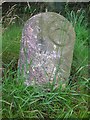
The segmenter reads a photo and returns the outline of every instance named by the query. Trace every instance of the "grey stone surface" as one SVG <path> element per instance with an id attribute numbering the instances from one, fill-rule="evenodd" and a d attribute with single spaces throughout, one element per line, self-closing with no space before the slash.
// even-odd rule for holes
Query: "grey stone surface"
<path id="1" fill-rule="evenodd" d="M 34 16 L 29 19 L 26 23 L 23 30 L 22 35 L 21 45 L 19 63 L 20 72 L 25 78 L 25 83 L 28 85 L 37 84 L 41 84 L 46 83 L 50 81 L 51 82 L 55 79 L 57 83 L 61 81 L 64 83 L 66 83 L 70 74 L 70 70 L 73 56 L 73 51 L 75 39 L 75 33 L 73 28 L 71 24 L 67 19 L 60 15 L 56 13 L 52 12 L 47 12 L 45 13 L 41 13 Z"/>

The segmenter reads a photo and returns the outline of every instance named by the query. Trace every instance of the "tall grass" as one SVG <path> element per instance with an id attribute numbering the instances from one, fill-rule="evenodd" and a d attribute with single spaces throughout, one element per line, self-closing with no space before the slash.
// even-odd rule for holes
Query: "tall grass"
<path id="1" fill-rule="evenodd" d="M 5 30 L 4 34 L 3 32 L 2 40 L 3 38 L 2 43 L 2 52 L 3 54 L 2 59 L 4 64 L 10 63 L 11 60 L 15 57 L 17 60 L 19 56 L 20 42 L 21 38 L 22 26 L 21 26 L 16 23 L 15 23 L 11 25 L 10 25 L 7 30 Z"/>
<path id="2" fill-rule="evenodd" d="M 67 86 L 63 91 L 61 86 L 60 86 L 57 88 L 52 87 L 51 85 L 45 86 L 25 86 L 23 83 L 24 79 L 21 77 L 18 78 L 16 73 L 9 69 L 8 74 L 8 78 L 7 76 L 7 72 L 4 73 L 3 86 L 3 94 L 2 105 L 2 109 L 3 117 L 6 118 L 23 118 L 21 117 L 28 118 L 45 118 L 47 119 L 51 117 L 52 118 L 84 118 L 88 117 L 88 100 L 89 96 L 86 92 L 86 89 L 88 89 L 88 79 L 84 81 L 82 78 L 77 84 L 72 87 L 68 86 Z"/>
<path id="3" fill-rule="evenodd" d="M 88 20 L 87 22 L 86 14 L 84 10 L 79 10 L 76 12 L 75 13 L 72 9 L 71 13 L 70 11 L 67 11 L 67 17 L 68 19 L 72 24 L 75 30 L 76 34 L 76 39 L 74 49 L 74 53 L 73 57 L 72 68 L 71 72 L 74 76 L 74 78 L 75 76 L 77 80 L 78 78 L 78 76 L 82 76 L 86 78 L 88 78 L 88 42 L 89 38 L 87 26 Z"/>
<path id="4" fill-rule="evenodd" d="M 7 30 L 3 35 L 3 62 L 5 63 L 9 63 L 4 70 L 3 75 L 3 81 L 2 88 L 3 86 L 2 93 L 2 112 L 3 118 L 31 118 L 44 119 L 55 118 L 56 120 L 60 118 L 72 118 L 70 119 L 77 118 L 89 118 L 88 113 L 89 115 L 88 106 L 88 100 L 90 96 L 88 93 L 89 85 L 88 87 L 89 80 L 87 72 L 88 60 L 88 48 L 87 43 L 88 37 L 88 33 L 86 25 L 83 24 L 85 17 L 82 19 L 83 14 L 80 13 L 79 15 L 73 11 L 68 14 L 67 15 L 68 19 L 71 20 L 71 21 L 74 26 L 76 34 L 76 41 L 74 49 L 74 55 L 71 72 L 70 79 L 71 77 L 70 81 L 72 84 L 67 85 L 65 89 L 62 89 L 62 86 L 60 85 L 56 88 L 50 84 L 39 86 L 34 85 L 32 86 L 26 86 L 23 84 L 24 80 L 23 76 L 19 76 L 18 70 L 13 70 L 12 68 L 12 64 L 14 64 L 13 57 L 18 58 L 19 50 L 19 46 L 21 35 L 21 28 L 15 25 L 14 26 L 10 26 Z M 80 17 L 80 22 L 79 20 L 77 17 Z M 6 54 L 9 53 L 11 54 Z"/>

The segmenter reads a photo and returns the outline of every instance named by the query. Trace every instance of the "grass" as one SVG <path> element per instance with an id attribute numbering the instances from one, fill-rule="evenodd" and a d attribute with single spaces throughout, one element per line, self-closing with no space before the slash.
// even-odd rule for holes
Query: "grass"
<path id="1" fill-rule="evenodd" d="M 56 88 L 50 84 L 49 84 L 45 86 L 26 86 L 23 84 L 24 80 L 22 76 L 19 76 L 18 72 L 17 70 L 13 70 L 12 65 L 13 67 L 17 58 L 18 60 L 20 46 L 21 32 L 21 27 L 16 24 L 11 25 L 3 34 L 3 64 L 7 66 L 6 67 L 3 73 L 2 96 L 2 114 L 3 118 L 31 118 L 44 119 L 55 118 L 55 120 L 57 120 L 60 118 L 85 118 L 89 118 L 88 103 L 90 96 L 88 93 L 89 85 L 88 87 L 89 80 L 87 71 L 88 67 L 88 47 L 87 43 L 88 39 L 88 31 L 86 25 L 84 22 L 85 17 L 80 17 L 85 15 L 80 13 L 77 17 L 77 13 L 72 12 L 74 13 L 69 13 L 68 19 L 71 20 L 71 21 L 74 26 L 76 34 L 76 40 L 74 49 L 74 53 L 72 65 L 70 79 L 70 83 L 72 83 L 63 90 L 60 84 L 58 88 Z M 80 19 L 80 22 L 78 21 L 79 19 L 77 18 L 82 18 L 84 19 Z"/>
<path id="2" fill-rule="evenodd" d="M 19 77 L 15 77 L 17 76 L 17 72 L 15 73 L 11 72 L 13 71 L 9 69 L 8 73 L 6 71 L 4 76 L 5 78 L 3 82 L 3 91 L 2 108 L 3 118 L 39 118 L 45 118 L 47 119 L 51 117 L 52 118 L 84 118 L 88 117 L 88 101 L 89 95 L 87 94 L 88 84 L 88 80 L 89 79 L 85 80 L 81 78 L 77 83 L 72 86 L 74 87 L 67 86 L 63 91 L 61 86 L 58 86 L 60 87 L 56 89 L 50 85 L 46 86 L 25 86 L 23 83 L 24 79 Z M 8 78 L 7 75 L 7 73 L 8 74 Z"/>
<path id="3" fill-rule="evenodd" d="M 17 60 L 19 56 L 20 42 L 21 38 L 22 26 L 21 26 L 17 24 L 13 24 L 9 26 L 8 29 L 7 28 L 3 34 L 3 38 L 1 39 L 3 39 L 2 44 L 2 50 L 3 54 L 2 59 L 3 59 L 3 63 L 6 64 L 8 63 L 9 64 L 11 60 L 15 57 L 16 59 Z"/>

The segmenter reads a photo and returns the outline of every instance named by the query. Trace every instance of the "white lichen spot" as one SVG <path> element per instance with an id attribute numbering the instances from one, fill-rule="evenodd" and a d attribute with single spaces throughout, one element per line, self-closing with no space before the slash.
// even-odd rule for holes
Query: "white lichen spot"
<path id="1" fill-rule="evenodd" d="M 54 45 L 54 49 L 56 49 L 56 45 Z"/>
<path id="2" fill-rule="evenodd" d="M 29 72 L 30 71 L 27 71 L 27 75 Z"/>
<path id="3" fill-rule="evenodd" d="M 32 67 L 33 73 L 35 71 L 34 67 L 33 69 Z"/>
<path id="4" fill-rule="evenodd" d="M 33 36 L 36 38 L 37 40 L 37 36 Z"/>
<path id="5" fill-rule="evenodd" d="M 41 56 L 40 52 L 38 55 Z"/>
<path id="6" fill-rule="evenodd" d="M 56 70 L 56 66 L 53 71 L 54 73 Z"/>
<path id="7" fill-rule="evenodd" d="M 25 85 L 29 86 L 30 85 L 27 79 L 24 83 Z"/>
<path id="8" fill-rule="evenodd" d="M 32 80 L 31 85 L 34 85 L 35 84 L 34 80 Z"/>

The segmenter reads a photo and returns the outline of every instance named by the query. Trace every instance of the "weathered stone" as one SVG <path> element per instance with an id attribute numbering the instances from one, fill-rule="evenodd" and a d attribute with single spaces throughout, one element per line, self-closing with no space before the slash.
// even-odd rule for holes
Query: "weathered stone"
<path id="1" fill-rule="evenodd" d="M 25 25 L 24 29 L 23 30 L 21 44 L 20 56 L 19 63 L 20 72 L 23 74 L 24 74 L 25 80 L 25 82 L 27 85 L 31 85 L 35 83 L 38 84 L 46 83 L 50 81 L 51 82 L 54 80 L 52 79 L 56 79 L 56 83 L 58 83 L 59 81 L 63 81 L 61 82 L 66 83 L 70 74 L 70 70 L 72 61 L 74 44 L 75 38 L 75 33 L 73 28 L 71 24 L 67 19 L 60 15 L 56 13 L 52 12 L 47 12 L 45 13 L 41 13 L 34 16 L 29 19 Z"/>

